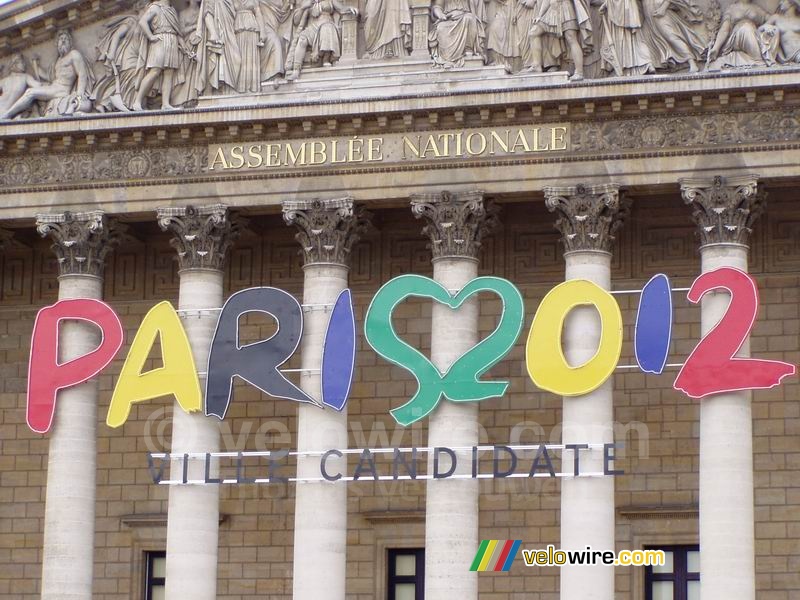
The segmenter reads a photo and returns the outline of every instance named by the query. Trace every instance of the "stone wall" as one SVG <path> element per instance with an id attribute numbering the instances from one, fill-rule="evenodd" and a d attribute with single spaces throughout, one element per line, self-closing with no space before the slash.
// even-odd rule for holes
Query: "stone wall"
<path id="1" fill-rule="evenodd" d="M 55 299 L 57 272 L 46 244 L 21 231 L 3 253 L 0 298 L 0 559 L 0 596 L 29 600 L 37 597 L 41 558 L 47 438 L 32 434 L 25 425 L 25 391 L 30 333 L 37 308 Z M 617 546 L 621 549 L 649 544 L 697 542 L 698 404 L 670 388 L 675 371 L 657 377 L 632 370 L 615 374 L 615 418 L 627 431 L 628 448 L 620 464 L 627 474 L 617 478 Z M 125 351 L 101 377 L 98 473 L 95 599 L 140 598 L 142 551 L 164 548 L 167 489 L 151 484 L 144 453 L 169 447 L 168 400 L 138 405 L 122 430 L 111 430 L 103 424 L 113 385 Z M 758 600 L 791 600 L 800 590 L 800 412 L 798 378 L 790 378 L 782 387 L 753 394 Z M 219 600 L 290 599 L 294 485 L 224 487 L 221 506 Z M 750 263 L 760 285 L 762 305 L 752 339 L 752 355 L 800 363 L 800 250 L 797 239 L 800 214 L 791 189 L 772 190 L 766 215 L 757 226 Z M 349 485 L 348 599 L 367 600 L 383 597 L 385 547 L 422 545 L 424 534 L 424 483 L 379 484 L 363 482 Z M 676 194 L 635 198 L 632 216 L 622 231 L 614 263 L 614 289 L 637 289 L 657 271 L 671 275 L 675 286 L 687 286 L 699 271 L 698 245 L 685 208 Z M 487 241 L 481 271 L 508 278 L 520 287 L 526 299 L 526 327 L 543 295 L 563 279 L 563 262 L 552 218 L 539 203 L 504 204 L 502 231 Z M 167 239 L 152 222 L 133 227 L 135 237 L 113 256 L 106 270 L 106 297 L 124 320 L 128 342 L 154 300 L 177 299 L 177 271 Z M 559 482 L 541 479 L 488 481 L 481 485 L 481 537 L 520 538 L 529 549 L 559 542 Z M 378 358 L 361 339 L 357 380 L 350 401 L 351 445 L 425 445 L 425 425 L 400 432 L 387 412 L 413 393 L 413 377 Z M 430 275 L 429 251 L 408 208 L 376 211 L 376 231 L 357 247 L 351 279 L 360 320 L 379 284 L 404 272 Z M 484 402 L 480 414 L 488 443 L 507 443 L 517 431 L 522 441 L 541 441 L 535 423 L 549 440 L 560 420 L 561 399 L 536 390 L 525 373 L 523 336 L 510 356 L 492 370 L 491 375 L 512 380 L 506 398 Z M 259 285 L 274 285 L 300 295 L 303 274 L 292 231 L 273 216 L 252 218 L 249 230 L 235 249 L 227 274 L 228 291 Z M 223 428 L 224 450 L 295 447 L 296 407 L 290 402 L 267 399 L 240 385 Z M 482 600 L 556 599 L 558 569 L 528 569 L 518 561 L 511 574 L 480 575 Z M 419 348 L 430 349 L 430 305 L 408 302 L 395 313 L 398 332 Z M 693 348 L 699 334 L 699 309 L 676 295 L 674 362 L 681 361 Z M 621 567 L 617 574 L 618 597 L 642 600 L 641 571 Z M 637 297 L 619 295 L 626 326 L 622 365 L 633 363 L 631 342 Z M 500 302 L 482 298 L 480 330 L 492 330 Z M 270 323 L 252 318 L 245 333 L 254 339 L 268 335 Z"/>

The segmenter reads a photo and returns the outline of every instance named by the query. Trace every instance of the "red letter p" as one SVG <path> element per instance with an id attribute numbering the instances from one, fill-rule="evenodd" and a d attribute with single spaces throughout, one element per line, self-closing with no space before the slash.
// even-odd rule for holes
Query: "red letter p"
<path id="1" fill-rule="evenodd" d="M 94 377 L 108 365 L 119 350 L 123 342 L 123 329 L 119 318 L 112 308 L 99 300 L 89 299 L 61 300 L 54 305 L 40 309 L 35 321 L 32 339 L 28 378 L 27 422 L 32 431 L 43 433 L 50 431 L 55 411 L 55 403 L 58 390 L 80 384 Z M 101 343 L 96 349 L 75 359 L 59 364 L 59 325 L 62 320 L 77 320 L 90 322 L 100 328 L 102 335 Z"/>

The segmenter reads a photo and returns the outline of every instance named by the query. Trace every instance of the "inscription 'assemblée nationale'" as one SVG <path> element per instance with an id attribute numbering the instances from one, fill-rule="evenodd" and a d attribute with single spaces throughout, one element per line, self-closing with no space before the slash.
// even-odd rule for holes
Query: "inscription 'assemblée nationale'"
<path id="1" fill-rule="evenodd" d="M 553 125 L 535 125 L 501 129 L 491 128 L 406 134 L 391 134 L 380 136 L 352 136 L 335 138 L 214 145 L 209 146 L 208 171 L 295 168 L 368 163 L 394 163 L 527 155 L 536 153 L 565 152 L 569 150 L 569 124 Z"/>

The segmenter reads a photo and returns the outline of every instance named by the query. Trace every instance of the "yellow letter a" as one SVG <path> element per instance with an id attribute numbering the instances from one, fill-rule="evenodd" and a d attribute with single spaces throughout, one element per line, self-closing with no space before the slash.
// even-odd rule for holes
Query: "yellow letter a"
<path id="1" fill-rule="evenodd" d="M 115 428 L 124 424 L 129 416 L 132 404 L 173 394 L 181 408 L 188 413 L 200 410 L 202 406 L 201 390 L 191 349 L 184 327 L 170 302 L 165 301 L 154 306 L 146 315 L 133 341 L 114 390 L 106 421 L 109 427 Z M 143 373 L 143 368 L 158 335 L 160 336 L 163 366 Z"/>

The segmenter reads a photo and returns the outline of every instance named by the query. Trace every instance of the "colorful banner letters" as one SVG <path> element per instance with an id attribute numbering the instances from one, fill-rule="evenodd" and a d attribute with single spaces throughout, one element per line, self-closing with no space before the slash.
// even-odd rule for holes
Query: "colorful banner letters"
<path id="1" fill-rule="evenodd" d="M 123 344 L 123 329 L 119 318 L 112 308 L 100 301 L 92 299 L 72 299 L 60 301 L 39 311 L 35 322 L 31 344 L 28 379 L 27 423 L 33 432 L 44 433 L 50 430 L 54 418 L 57 392 L 61 389 L 68 388 L 85 382 L 99 374 L 113 359 Z M 85 321 L 98 327 L 102 335 L 101 340 L 97 348 L 79 357 L 59 363 L 59 344 L 61 323 L 68 320 Z"/>
<path id="2" fill-rule="evenodd" d="M 519 290 L 507 280 L 494 277 L 482 277 L 475 279 L 454 295 L 434 280 L 416 275 L 403 275 L 392 280 L 383 286 L 372 300 L 365 321 L 365 337 L 376 352 L 387 360 L 411 372 L 418 382 L 418 391 L 408 402 L 391 413 L 399 424 L 408 425 L 423 418 L 435 409 L 442 396 L 454 402 L 476 401 L 503 396 L 510 382 L 489 382 L 480 380 L 481 375 L 498 362 L 512 349 L 520 333 L 524 317 L 524 303 Z M 409 297 L 429 298 L 456 310 L 473 295 L 483 291 L 496 293 L 504 303 L 498 327 L 487 337 L 457 359 L 445 373 L 441 373 L 425 355 L 402 340 L 392 325 L 392 314 L 397 305 Z"/>
<path id="3" fill-rule="evenodd" d="M 529 376 L 539 388 L 564 396 L 574 396 L 586 394 L 596 389 L 608 379 L 618 364 L 622 346 L 622 315 L 618 304 L 613 296 L 593 282 L 582 280 L 571 280 L 557 286 L 546 295 L 534 317 L 526 347 L 526 360 Z M 572 367 L 563 354 L 562 335 L 565 319 L 576 306 L 593 305 L 600 315 L 601 333 L 598 348 L 594 356 L 578 367 Z"/>
<path id="4" fill-rule="evenodd" d="M 107 416 L 107 425 L 113 428 L 119 427 L 127 421 L 133 404 L 173 394 L 182 410 L 188 413 L 199 411 L 202 407 L 202 397 L 197 371 L 188 338 L 179 317 L 171 303 L 166 301 L 158 304 L 147 313 L 136 334 L 116 384 Z M 163 366 L 144 373 L 142 371 L 157 339 L 160 340 Z"/>
<path id="5" fill-rule="evenodd" d="M 294 354 L 301 340 L 303 327 L 303 317 L 302 308 L 296 299 L 285 291 L 268 287 L 246 289 L 234 294 L 226 301 L 219 318 L 209 355 L 207 380 L 205 413 L 223 420 L 232 400 L 234 377 L 238 376 L 263 392 L 273 397 L 318 404 L 313 399 L 287 379 L 278 369 Z M 273 317 L 278 322 L 278 330 L 271 338 L 243 346 L 239 342 L 239 323 L 241 316 L 251 312 L 263 312 Z"/>
<path id="6" fill-rule="evenodd" d="M 354 377 L 357 341 L 351 290 L 344 290 L 326 312 L 330 313 L 321 359 L 321 398 L 314 398 L 287 379 L 281 368 L 298 349 L 303 331 L 303 308 L 287 291 L 261 286 L 232 294 L 220 312 L 208 360 L 204 407 L 197 371 L 187 336 L 178 314 L 168 301 L 156 305 L 145 317 L 133 341 L 114 390 L 106 421 L 111 428 L 125 424 L 133 404 L 172 394 L 186 413 L 204 409 L 205 415 L 224 419 L 232 401 L 234 378 L 239 377 L 268 395 L 341 411 L 346 405 Z M 504 395 L 510 383 L 481 378 L 515 346 L 525 320 L 522 293 L 509 281 L 495 277 L 478 277 L 454 293 L 430 278 L 405 274 L 386 283 L 373 298 L 366 315 L 364 327 L 365 339 L 382 358 L 412 373 L 419 387 L 410 400 L 390 412 L 398 423 L 407 426 L 429 415 L 441 401 L 476 402 Z M 621 308 L 612 294 L 590 281 L 572 280 L 556 286 L 543 299 L 534 316 L 526 344 L 526 366 L 531 379 L 540 388 L 562 396 L 584 395 L 604 384 L 618 366 L 624 337 Z M 29 370 L 27 420 L 31 429 L 44 434 L 52 426 L 57 391 L 87 381 L 105 368 L 123 345 L 123 329 L 117 314 L 107 305 L 94 299 L 63 300 L 40 311 L 34 326 Z M 731 299 L 723 317 L 700 341 L 681 369 L 673 386 L 694 399 L 731 391 L 774 387 L 797 370 L 794 365 L 779 361 L 736 357 L 753 326 L 759 306 L 756 282 L 745 272 L 731 268 L 721 268 L 697 277 L 687 296 L 695 304 L 713 290 L 725 290 Z M 421 351 L 404 341 L 395 328 L 392 317 L 397 306 L 408 298 L 428 299 L 455 311 L 479 293 L 492 293 L 502 301 L 502 311 L 495 329 L 442 372 Z M 672 338 L 673 309 L 671 284 L 665 275 L 655 275 L 641 291 L 634 341 L 637 365 L 645 373 L 661 374 L 666 367 Z M 565 321 L 576 307 L 593 307 L 602 323 L 596 352 L 581 364 L 572 366 L 565 356 L 561 335 Z M 96 349 L 69 361 L 58 362 L 61 321 L 76 320 L 91 323 L 103 333 Z M 253 312 L 268 314 L 277 322 L 277 332 L 267 339 L 247 344 L 239 343 L 240 317 Z M 143 373 L 147 358 L 159 338 L 164 366 Z"/>

